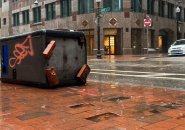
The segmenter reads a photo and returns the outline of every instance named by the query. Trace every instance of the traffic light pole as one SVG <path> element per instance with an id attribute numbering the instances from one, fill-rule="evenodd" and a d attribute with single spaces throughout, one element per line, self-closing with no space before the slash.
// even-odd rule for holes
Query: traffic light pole
<path id="1" fill-rule="evenodd" d="M 97 25 L 96 23 L 97 27 L 97 50 L 98 48 L 97 53 L 97 59 L 101 59 L 102 58 L 100 48 L 100 15 L 99 17 L 100 13 L 100 2 L 97 2 L 97 8 L 98 6 L 97 14 L 97 18 L 96 16 L 97 20 Z"/>

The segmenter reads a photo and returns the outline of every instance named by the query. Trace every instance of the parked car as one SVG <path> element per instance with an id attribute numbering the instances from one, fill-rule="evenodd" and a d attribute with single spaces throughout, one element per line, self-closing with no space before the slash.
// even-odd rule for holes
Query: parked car
<path id="1" fill-rule="evenodd" d="M 185 39 L 181 39 L 176 41 L 170 46 L 170 48 L 168 50 L 168 54 L 169 56 L 178 55 L 185 55 Z"/>

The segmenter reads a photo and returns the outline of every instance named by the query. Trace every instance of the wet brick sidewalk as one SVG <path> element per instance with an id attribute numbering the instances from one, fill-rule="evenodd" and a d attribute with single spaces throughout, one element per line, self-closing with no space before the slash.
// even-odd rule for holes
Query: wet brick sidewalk
<path id="1" fill-rule="evenodd" d="M 185 130 L 185 92 L 179 91 L 156 88 L 148 88 L 140 86 L 136 87 L 126 86 L 122 86 L 110 84 L 92 82 L 88 82 L 89 83 L 85 86 L 66 87 L 54 89 L 43 89 L 18 85 L 4 84 L 0 84 L 0 130 Z"/>

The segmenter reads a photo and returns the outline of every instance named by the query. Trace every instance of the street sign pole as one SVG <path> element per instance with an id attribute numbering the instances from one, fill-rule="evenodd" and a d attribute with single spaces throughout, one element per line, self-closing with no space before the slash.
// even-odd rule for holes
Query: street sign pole
<path id="1" fill-rule="evenodd" d="M 148 56 L 148 45 L 149 43 L 148 44 L 149 38 L 149 32 L 148 34 L 149 29 L 147 25 L 147 58 Z"/>
<path id="2" fill-rule="evenodd" d="M 96 0 L 97 4 L 97 9 L 98 7 L 96 19 L 97 21 L 97 25 L 96 23 L 97 29 L 97 46 L 98 50 L 97 51 L 97 56 L 96 54 L 97 58 L 97 59 L 101 59 L 102 58 L 100 48 L 100 15 L 99 17 L 100 13 L 100 4 L 101 0 Z"/>
<path id="3" fill-rule="evenodd" d="M 149 27 L 151 27 L 151 24 L 152 22 L 149 16 L 147 16 L 145 20 L 144 18 L 144 27 L 146 27 L 147 39 L 146 48 L 147 46 L 147 56 L 148 58 L 149 50 Z"/>

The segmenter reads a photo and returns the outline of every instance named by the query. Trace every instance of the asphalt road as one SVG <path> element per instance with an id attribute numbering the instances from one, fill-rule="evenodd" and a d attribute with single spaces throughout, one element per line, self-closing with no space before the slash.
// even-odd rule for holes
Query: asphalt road
<path id="1" fill-rule="evenodd" d="M 148 58 L 141 58 L 137 60 L 132 61 L 122 60 L 118 60 L 92 59 L 88 60 L 88 63 L 91 68 L 91 72 L 89 76 L 89 80 L 94 81 L 109 82 L 107 83 L 124 84 L 134 86 L 140 86 L 140 85 L 144 86 L 172 88 L 172 89 L 185 90 L 185 56 L 180 56 L 178 57 L 166 57 L 156 58 L 152 57 Z"/>

